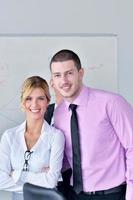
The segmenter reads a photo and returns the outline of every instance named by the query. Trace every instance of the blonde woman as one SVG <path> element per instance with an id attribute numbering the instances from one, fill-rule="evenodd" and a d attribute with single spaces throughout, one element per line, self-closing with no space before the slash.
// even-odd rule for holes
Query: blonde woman
<path id="1" fill-rule="evenodd" d="M 25 80 L 22 87 L 21 100 L 22 107 L 26 115 L 26 119 L 23 123 L 16 127 L 6 130 L 1 139 L 0 148 L 0 190 L 13 191 L 12 200 L 23 200 L 23 196 L 22 192 L 23 188 L 23 184 L 26 182 L 33 184 L 50 188 L 56 187 L 57 183 L 61 176 L 60 171 L 61 171 L 64 148 L 64 137 L 61 131 L 56 129 L 48 124 L 44 119 L 44 115 L 50 100 L 49 88 L 47 82 L 42 78 L 38 76 L 32 76 Z"/>

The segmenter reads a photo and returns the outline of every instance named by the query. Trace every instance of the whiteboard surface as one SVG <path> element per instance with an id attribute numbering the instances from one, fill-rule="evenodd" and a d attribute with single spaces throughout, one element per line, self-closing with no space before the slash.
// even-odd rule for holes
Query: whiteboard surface
<path id="1" fill-rule="evenodd" d="M 47 36 L 1 36 L 0 39 L 0 135 L 7 129 L 17 125 L 21 123 L 24 119 L 24 115 L 21 110 L 20 103 L 21 86 L 25 78 L 34 75 L 39 75 L 49 81 L 50 77 L 49 63 L 51 58 L 53 54 L 62 49 L 70 49 L 76 52 L 79 56 L 81 60 L 82 65 L 85 70 L 85 75 L 84 80 L 85 84 L 91 87 L 117 92 L 117 36 Z M 54 94 L 52 94 L 52 101 L 54 101 Z"/>

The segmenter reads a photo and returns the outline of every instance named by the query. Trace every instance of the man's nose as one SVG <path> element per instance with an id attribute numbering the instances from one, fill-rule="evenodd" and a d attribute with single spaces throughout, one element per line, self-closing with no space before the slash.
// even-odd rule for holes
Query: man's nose
<path id="1" fill-rule="evenodd" d="M 68 81 L 67 76 L 68 75 L 62 75 L 62 82 L 66 83 Z"/>

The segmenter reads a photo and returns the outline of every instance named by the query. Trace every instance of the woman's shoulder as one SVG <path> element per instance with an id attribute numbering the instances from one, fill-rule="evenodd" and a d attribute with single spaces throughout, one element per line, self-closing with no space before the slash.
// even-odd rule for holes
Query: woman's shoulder
<path id="1" fill-rule="evenodd" d="M 22 130 L 25 126 L 25 122 L 22 123 L 16 126 L 10 128 L 6 130 L 5 131 L 2 135 L 2 137 L 11 137 L 15 135 L 15 133 L 19 132 L 20 130 L 21 132 L 21 128 Z"/>
<path id="2" fill-rule="evenodd" d="M 54 126 L 50 125 L 46 122 L 45 126 L 46 130 L 47 133 L 49 137 L 55 137 L 64 138 L 64 136 L 63 132 L 59 129 L 55 128 Z"/>

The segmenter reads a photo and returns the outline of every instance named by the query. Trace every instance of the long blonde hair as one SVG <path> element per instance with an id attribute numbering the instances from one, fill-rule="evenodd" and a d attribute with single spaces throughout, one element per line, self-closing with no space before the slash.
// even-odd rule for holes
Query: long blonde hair
<path id="1" fill-rule="evenodd" d="M 48 104 L 51 98 L 49 90 L 49 88 L 48 84 L 46 80 L 39 76 L 32 76 L 28 78 L 24 81 L 24 82 L 22 86 L 21 97 L 21 101 L 22 105 L 28 95 L 33 91 L 33 89 L 37 88 L 41 88 L 46 96 L 48 102 Z"/>

